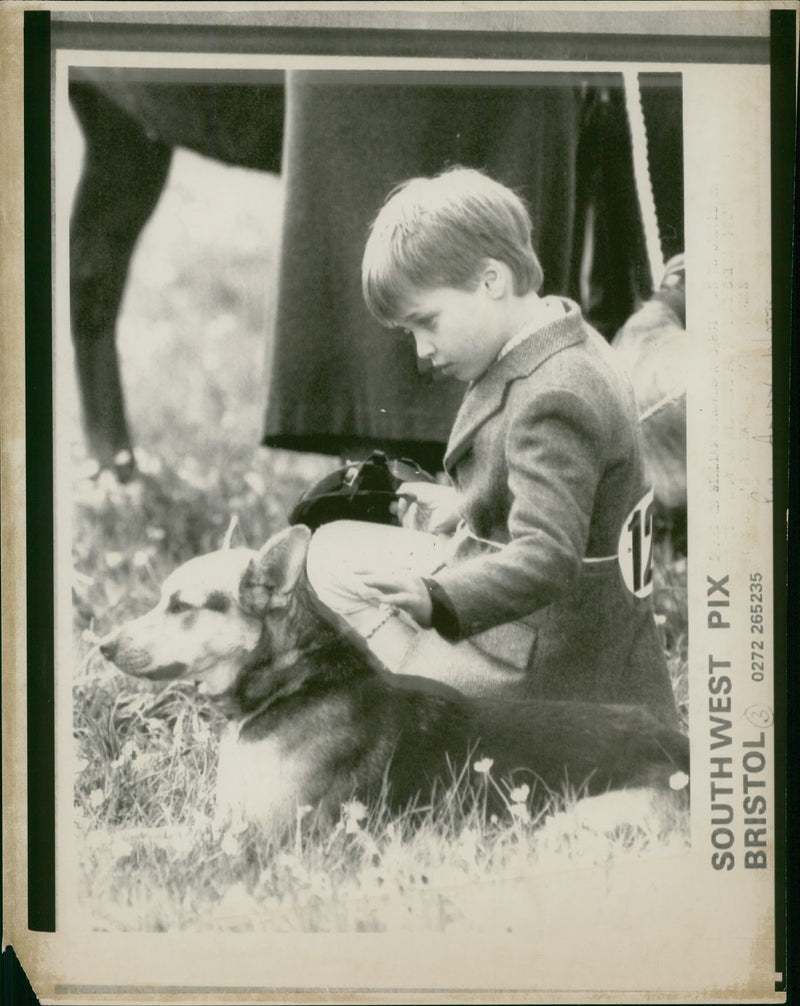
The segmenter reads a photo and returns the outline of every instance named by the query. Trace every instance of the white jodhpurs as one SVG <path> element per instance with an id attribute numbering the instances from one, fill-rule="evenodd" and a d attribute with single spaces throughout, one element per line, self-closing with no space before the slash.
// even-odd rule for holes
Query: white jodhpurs
<path id="1" fill-rule="evenodd" d="M 444 682 L 470 695 L 512 694 L 520 684 L 520 670 L 499 668 L 467 640 L 451 644 L 433 630 L 421 628 L 409 615 L 377 600 L 374 589 L 364 587 L 363 575 L 405 571 L 422 577 L 431 576 L 446 563 L 453 551 L 453 543 L 449 538 L 415 530 L 357 521 L 336 521 L 322 526 L 313 534 L 307 557 L 307 575 L 312 588 L 323 603 L 346 620 L 365 640 L 369 647 L 389 670 L 395 673 L 420 675 Z"/>
<path id="2" fill-rule="evenodd" d="M 362 577 L 367 574 L 407 572 L 420 576 L 428 576 L 443 565 L 447 552 L 447 540 L 429 533 L 391 526 L 357 521 L 336 521 L 322 526 L 313 535 L 308 552 L 306 569 L 310 584 L 322 602 L 349 622 L 390 670 L 399 669 L 407 651 L 421 627 L 409 616 L 376 600 L 374 590 L 364 586 Z"/>

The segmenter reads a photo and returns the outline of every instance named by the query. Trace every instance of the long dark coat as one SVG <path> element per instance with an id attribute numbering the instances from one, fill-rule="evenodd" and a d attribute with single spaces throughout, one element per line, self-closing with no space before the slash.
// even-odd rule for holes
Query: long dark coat
<path id="1" fill-rule="evenodd" d="M 581 96 L 575 75 L 549 76 L 535 86 L 475 86 L 468 75 L 446 87 L 429 85 L 430 77 L 399 75 L 396 82 L 386 83 L 387 74 L 333 75 L 320 72 L 294 72 L 287 76 L 287 122 L 283 171 L 287 186 L 275 341 L 264 440 L 267 445 L 345 453 L 348 448 L 382 446 L 395 456 L 409 454 L 430 467 L 440 467 L 444 445 L 464 388 L 456 382 L 434 384 L 417 372 L 413 345 L 382 329 L 367 312 L 361 295 L 360 266 L 368 228 L 392 187 L 411 176 L 435 174 L 451 164 L 480 167 L 519 192 L 529 204 L 534 225 L 534 241 L 544 266 L 547 290 L 565 290 L 571 265 L 576 155 Z"/>

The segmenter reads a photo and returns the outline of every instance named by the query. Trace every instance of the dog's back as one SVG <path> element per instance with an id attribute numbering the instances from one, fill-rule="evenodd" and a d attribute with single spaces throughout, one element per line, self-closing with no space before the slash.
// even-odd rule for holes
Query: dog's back
<path id="1" fill-rule="evenodd" d="M 511 785 L 529 784 L 535 802 L 547 801 L 552 793 L 563 793 L 567 788 L 595 795 L 610 789 L 649 787 L 668 790 L 678 773 L 689 774 L 689 741 L 683 734 L 664 726 L 643 708 L 534 700 L 519 702 L 468 698 L 420 678 L 406 679 L 372 679 L 368 700 L 371 709 L 383 708 L 380 720 L 385 745 L 387 729 L 392 739 L 392 755 L 386 773 L 392 805 L 401 806 L 418 797 L 425 799 L 435 786 L 449 783 L 464 764 L 475 783 L 475 764 L 489 765 L 493 778 Z M 501 797 L 495 809 L 504 809 Z"/>
<path id="2" fill-rule="evenodd" d="M 298 656 L 290 670 L 298 687 L 247 720 L 239 733 L 239 745 L 260 745 L 271 761 L 278 757 L 284 778 L 291 777 L 298 802 L 322 807 L 324 812 L 334 817 L 341 803 L 354 797 L 368 802 L 382 795 L 395 810 L 416 802 L 427 803 L 434 791 L 449 786 L 466 766 L 467 782 L 481 781 L 472 766 L 489 758 L 493 779 L 515 785 L 527 782 L 536 804 L 568 789 L 594 795 L 612 789 L 648 786 L 666 790 L 677 772 L 689 773 L 688 740 L 680 733 L 665 727 L 642 708 L 533 700 L 520 702 L 467 698 L 454 689 L 430 679 L 393 675 L 381 668 L 366 646 L 321 607 L 303 580 L 296 589 L 295 604 L 302 609 L 305 628 L 316 623 L 309 637 L 316 641 L 310 652 Z M 489 809 L 502 812 L 504 805 L 500 787 L 490 788 Z M 269 680 L 269 669 L 264 667 L 262 680 Z"/>

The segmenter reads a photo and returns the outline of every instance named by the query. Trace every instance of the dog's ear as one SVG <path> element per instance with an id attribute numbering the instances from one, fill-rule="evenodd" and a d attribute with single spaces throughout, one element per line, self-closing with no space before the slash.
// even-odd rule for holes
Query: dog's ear
<path id="1" fill-rule="evenodd" d="M 239 586 L 239 602 L 245 610 L 261 614 L 267 610 L 286 606 L 304 569 L 311 532 L 305 525 L 297 525 L 288 528 L 269 539 L 255 557 L 250 560 L 241 578 Z"/>

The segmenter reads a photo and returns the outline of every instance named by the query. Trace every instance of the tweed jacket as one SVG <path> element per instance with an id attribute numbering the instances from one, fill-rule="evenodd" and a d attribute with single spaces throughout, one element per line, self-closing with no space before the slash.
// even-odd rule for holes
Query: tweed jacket
<path id="1" fill-rule="evenodd" d="M 461 511 L 468 528 L 447 565 L 433 576 L 457 614 L 460 635 L 520 678 L 520 692 L 556 698 L 645 703 L 667 721 L 675 719 L 674 699 L 648 596 L 639 596 L 626 585 L 618 558 L 621 534 L 647 491 L 634 395 L 608 344 L 584 321 L 576 304 L 563 299 L 564 316 L 551 322 L 496 361 L 468 390 L 454 424 L 444 464 L 462 500 Z"/>

